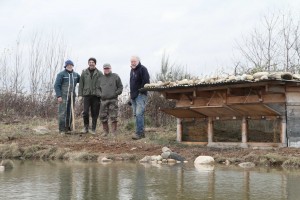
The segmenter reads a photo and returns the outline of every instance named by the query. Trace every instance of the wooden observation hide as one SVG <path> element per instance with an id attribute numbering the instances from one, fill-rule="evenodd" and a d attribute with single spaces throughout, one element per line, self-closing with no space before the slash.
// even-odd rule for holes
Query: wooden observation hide
<path id="1" fill-rule="evenodd" d="M 256 80 L 250 81 L 246 80 L 224 81 L 220 82 L 216 81 L 212 83 L 206 82 L 181 85 L 176 84 L 172 85 L 160 84 L 153 86 L 150 84 L 141 90 L 160 92 L 166 99 L 171 99 L 176 100 L 176 108 L 161 108 L 162 111 L 177 118 L 177 141 L 185 143 L 196 144 L 200 144 L 210 146 L 234 146 L 247 148 L 248 147 L 265 147 L 269 146 L 274 147 L 300 147 L 300 81 L 295 79 L 288 80 L 282 79 L 267 79 L 265 80 Z M 227 139 L 222 139 L 223 136 L 227 136 Z"/>

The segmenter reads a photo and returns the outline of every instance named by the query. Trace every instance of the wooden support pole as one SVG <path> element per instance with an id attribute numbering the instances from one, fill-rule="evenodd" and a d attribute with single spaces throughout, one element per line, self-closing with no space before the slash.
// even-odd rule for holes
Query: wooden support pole
<path id="1" fill-rule="evenodd" d="M 208 145 L 213 142 L 213 118 L 212 117 L 208 117 Z"/>
<path id="2" fill-rule="evenodd" d="M 248 135 L 248 128 L 247 124 L 248 126 L 247 120 L 245 116 L 243 116 L 242 121 L 242 143 L 245 144 L 249 141 L 247 141 Z"/>
<path id="3" fill-rule="evenodd" d="M 182 119 L 181 118 L 177 118 L 177 139 L 176 137 L 177 142 L 182 142 Z"/>
<path id="4" fill-rule="evenodd" d="M 287 146 L 286 133 L 287 126 L 286 123 L 286 117 L 284 116 L 282 116 L 281 125 L 281 137 L 280 135 L 281 139 L 281 143 L 285 145 L 283 146 Z"/>

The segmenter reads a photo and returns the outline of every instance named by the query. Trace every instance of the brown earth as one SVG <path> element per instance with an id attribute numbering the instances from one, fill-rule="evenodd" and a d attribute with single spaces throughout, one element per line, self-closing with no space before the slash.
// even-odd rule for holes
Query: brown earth
<path id="1" fill-rule="evenodd" d="M 61 135 L 56 131 L 57 127 L 56 120 L 30 119 L 28 120 L 18 120 L 7 122 L 7 121 L 0 123 L 0 158 L 21 158 L 29 148 L 34 151 L 31 156 L 27 156 L 26 158 L 36 159 L 41 157 L 39 153 L 42 150 L 51 149 L 55 151 L 58 149 L 66 149 L 66 152 L 83 152 L 94 155 L 91 160 L 96 159 L 97 156 L 104 155 L 113 159 L 131 159 L 138 160 L 147 155 L 160 155 L 162 147 L 167 146 L 173 151 L 176 152 L 191 162 L 199 155 L 204 155 L 213 156 L 218 163 L 224 163 L 227 159 L 231 164 L 235 164 L 246 161 L 252 161 L 258 165 L 279 166 L 287 162 L 286 166 L 300 167 L 300 149 L 294 148 L 281 148 L 259 149 L 225 148 L 211 148 L 203 146 L 190 146 L 182 144 L 176 142 L 176 132 L 175 128 L 146 128 L 146 138 L 135 141 L 131 139 L 132 131 L 127 130 L 129 121 L 120 123 L 119 135 L 115 138 L 111 137 L 105 138 L 101 137 L 100 134 L 102 129 L 98 127 L 98 131 L 97 135 L 74 133 L 70 135 Z M 7 146 L 15 144 L 21 153 L 15 156 L 8 154 Z M 46 134 L 40 134 L 33 130 L 38 126 L 45 126 L 50 132 Z M 42 157 L 55 159 L 55 157 L 51 157 L 49 152 L 49 157 Z M 78 128 L 81 127 L 79 120 L 78 122 Z M 6 150 L 3 149 L 6 144 Z"/>

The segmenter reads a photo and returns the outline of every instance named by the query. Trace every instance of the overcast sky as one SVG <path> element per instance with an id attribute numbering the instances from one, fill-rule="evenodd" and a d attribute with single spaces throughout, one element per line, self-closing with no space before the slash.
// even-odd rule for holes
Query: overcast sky
<path id="1" fill-rule="evenodd" d="M 152 78 L 159 71 L 161 58 L 164 51 L 169 55 L 172 62 L 186 66 L 188 71 L 195 75 L 206 75 L 214 73 L 220 67 L 231 68 L 235 42 L 257 25 L 264 14 L 279 10 L 289 10 L 299 15 L 300 7 L 300 0 L 187 0 L 183 1 L 165 0 L 111 0 L 107 1 L 93 0 L 0 0 L 0 25 L 1 29 L 0 50 L 13 46 L 18 34 L 22 30 L 23 44 L 30 43 L 25 39 L 35 31 L 51 32 L 52 30 L 59 31 L 63 34 L 70 50 L 69 58 L 75 62 L 75 70 L 80 72 L 87 67 L 87 61 L 89 57 L 94 57 L 98 60 L 97 67 L 101 69 L 103 63 L 111 63 L 113 70 L 121 76 L 124 85 L 128 84 L 129 74 L 130 55 L 140 55 L 142 63 L 147 67 Z"/>

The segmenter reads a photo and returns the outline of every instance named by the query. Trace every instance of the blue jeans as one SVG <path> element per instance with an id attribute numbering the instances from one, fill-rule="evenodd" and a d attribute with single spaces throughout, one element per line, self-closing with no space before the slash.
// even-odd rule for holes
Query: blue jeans
<path id="1" fill-rule="evenodd" d="M 136 120 L 136 134 L 140 136 L 142 136 L 144 133 L 144 114 L 147 98 L 147 96 L 143 94 L 139 94 L 136 98 L 131 100 L 132 104 L 133 114 L 135 116 Z"/>

